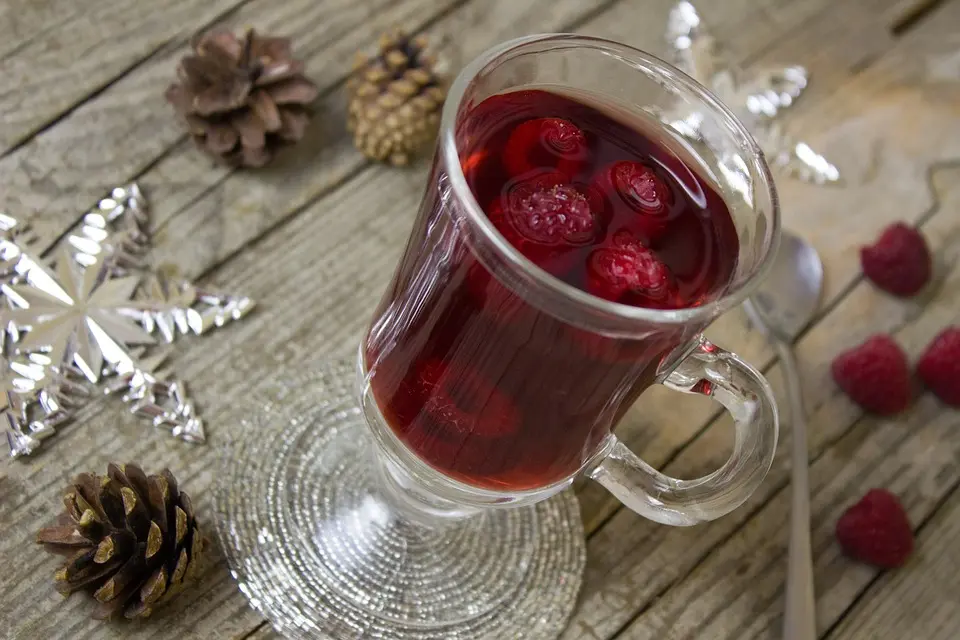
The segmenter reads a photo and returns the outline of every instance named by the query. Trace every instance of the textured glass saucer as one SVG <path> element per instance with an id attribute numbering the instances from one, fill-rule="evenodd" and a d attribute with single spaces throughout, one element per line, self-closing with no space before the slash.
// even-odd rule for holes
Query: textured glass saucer
<path id="1" fill-rule="evenodd" d="M 493 510 L 476 517 L 435 530 L 399 522 L 374 491 L 371 444 L 362 415 L 354 399 L 355 364 L 342 362 L 312 373 L 297 373 L 262 386 L 252 399 L 249 412 L 225 448 L 215 500 L 215 517 L 220 541 L 234 577 L 251 604 L 288 638 L 367 638 L 412 639 L 549 638 L 560 634 L 575 604 L 585 562 L 582 524 L 575 496 L 568 492 L 531 507 Z"/>

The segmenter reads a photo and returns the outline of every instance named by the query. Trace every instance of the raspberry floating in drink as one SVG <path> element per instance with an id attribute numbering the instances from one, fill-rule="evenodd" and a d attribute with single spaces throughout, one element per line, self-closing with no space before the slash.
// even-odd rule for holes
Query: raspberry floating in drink
<path id="1" fill-rule="evenodd" d="M 590 244 L 600 232 L 599 213 L 602 209 L 602 200 L 586 186 L 579 188 L 564 179 L 559 172 L 530 172 L 507 184 L 500 199 L 491 205 L 488 216 L 498 229 L 511 244 L 538 265 L 549 270 L 550 259 L 568 252 L 573 248 Z"/>
<path id="2" fill-rule="evenodd" d="M 499 490 L 522 490 L 543 487 L 573 475 L 635 399 L 655 380 L 661 363 L 693 334 L 663 329 L 648 337 L 603 335 L 569 323 L 532 298 L 524 277 L 536 273 L 582 290 L 600 302 L 659 310 L 695 307 L 723 295 L 736 269 L 740 245 L 730 212 L 714 186 L 657 122 L 619 120 L 602 106 L 545 90 L 525 90 L 490 96 L 459 118 L 456 135 L 462 173 L 476 203 L 501 237 L 529 262 L 520 269 L 505 269 L 468 239 L 442 245 L 445 234 L 456 236 L 455 221 L 440 192 L 429 193 L 420 220 L 422 250 L 409 253 L 377 315 L 398 304 L 417 307 L 417 323 L 398 324 L 365 353 L 373 393 L 392 431 L 411 452 L 444 474 L 470 485 Z M 619 407 L 608 404 L 611 396 L 620 399 Z"/>
<path id="3" fill-rule="evenodd" d="M 421 379 L 425 387 L 431 390 L 423 409 L 440 428 L 461 436 L 500 437 L 508 435 L 519 427 L 520 417 L 510 398 L 482 375 L 464 366 L 457 367 L 457 363 L 446 364 L 438 358 L 425 363 L 421 372 Z"/>
<path id="4" fill-rule="evenodd" d="M 536 118 L 519 124 L 510 135 L 502 152 L 503 163 L 510 175 L 518 176 L 533 170 L 548 168 L 555 169 L 568 178 L 572 178 L 587 159 L 587 141 L 583 131 L 570 121 L 562 118 Z"/>
<path id="5" fill-rule="evenodd" d="M 678 292 L 674 278 L 668 267 L 636 237 L 628 231 L 619 231 L 614 236 L 611 243 L 596 249 L 588 256 L 587 269 L 587 291 L 599 297 L 612 301 L 656 308 L 669 308 L 675 305 Z"/>
<path id="6" fill-rule="evenodd" d="M 598 185 L 609 198 L 614 209 L 618 208 L 624 210 L 621 216 L 628 218 L 634 216 L 631 221 L 633 228 L 641 231 L 646 239 L 653 241 L 659 239 L 667 227 L 674 200 L 673 193 L 664 181 L 650 166 L 636 161 L 619 161 L 601 170 L 597 181 Z"/>

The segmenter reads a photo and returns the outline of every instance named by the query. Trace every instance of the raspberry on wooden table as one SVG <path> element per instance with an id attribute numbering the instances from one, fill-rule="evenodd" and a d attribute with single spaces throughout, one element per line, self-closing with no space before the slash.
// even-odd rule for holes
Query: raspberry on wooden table
<path id="1" fill-rule="evenodd" d="M 903 565 L 914 550 L 914 536 L 909 520 L 898 498 L 886 489 L 872 489 L 857 503 L 849 508 L 837 522 L 835 533 L 838 541 L 846 554 L 855 559 L 883 568 L 895 568 Z"/>
<path id="2" fill-rule="evenodd" d="M 905 409 L 911 400 L 910 374 L 906 356 L 901 348 L 888 335 L 875 335 L 859 346 L 840 354 L 834 359 L 831 369 L 833 377 L 842 390 L 855 402 L 868 411 L 883 415 L 895 414 Z"/>
<path id="3" fill-rule="evenodd" d="M 932 259 L 925 240 L 917 230 L 903 223 L 895 223 L 885 229 L 875 244 L 861 248 L 861 264 L 864 274 L 881 289 L 897 296 L 908 297 L 917 294 L 929 281 L 932 271 Z"/>
<path id="4" fill-rule="evenodd" d="M 945 403 L 960 408 L 960 327 L 952 326 L 945 329 L 933 339 L 919 359 L 916 369 L 918 376 L 935 395 Z"/>

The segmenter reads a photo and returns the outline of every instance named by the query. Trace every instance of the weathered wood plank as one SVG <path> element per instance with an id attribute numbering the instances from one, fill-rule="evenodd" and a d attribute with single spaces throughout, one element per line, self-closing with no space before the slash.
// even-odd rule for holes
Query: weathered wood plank
<path id="1" fill-rule="evenodd" d="M 45 2 L 37 2 L 33 0 L 6 0 L 0 7 L 0 60 L 9 56 L 33 40 L 51 32 L 73 19 L 77 12 L 94 4 L 88 0 L 86 2 L 66 0 L 49 0 Z"/>
<path id="2" fill-rule="evenodd" d="M 949 29 L 958 16 L 955 4 L 949 12 L 925 23 L 926 29 L 872 70 L 885 84 L 878 85 L 866 78 L 858 86 L 873 86 L 873 91 L 858 91 L 848 113 L 857 114 L 857 137 L 868 131 L 883 131 L 884 148 L 870 177 L 859 190 L 864 197 L 869 185 L 888 195 L 895 191 L 903 217 L 915 218 L 930 207 L 924 176 L 907 177 L 920 160 L 906 157 L 916 152 L 931 153 L 931 160 L 940 161 L 950 156 L 945 145 L 953 144 L 953 157 L 958 157 L 960 139 L 941 140 L 957 112 L 957 88 L 926 81 L 920 71 L 943 43 L 939 29 Z M 744 511 L 691 533 L 662 531 L 625 512 L 618 514 L 591 542 L 584 603 L 569 637 L 608 637 L 631 617 L 621 615 L 625 608 L 638 612 L 694 566 L 712 546 L 738 528 L 749 510 L 764 502 L 787 474 L 778 464 L 764 488 Z M 827 369 L 833 354 L 873 332 L 896 329 L 921 311 L 916 303 L 893 301 L 862 284 L 800 342 L 800 357 L 808 404 L 811 410 L 836 394 Z M 723 432 L 713 427 L 683 453 L 669 469 L 689 478 L 721 460 L 726 438 Z M 850 424 L 849 405 L 841 397 L 822 406 L 811 416 L 813 451 L 818 451 L 838 434 L 836 424 Z M 939 326 L 956 320 L 956 314 L 945 313 L 915 338 L 914 354 Z M 841 199 L 826 211 L 869 211 L 866 216 L 883 215 L 869 199 L 862 201 L 863 208 L 845 208 Z M 936 224 L 957 225 L 955 200 L 945 204 Z M 931 229 L 927 236 L 953 246 L 951 226 Z M 848 137 L 844 142 L 855 150 L 857 143 L 866 152 L 878 141 L 867 136 L 858 143 Z M 938 175 L 938 188 L 943 191 L 957 175 L 946 169 Z M 898 124 L 909 113 L 913 122 L 928 120 L 926 124 L 904 131 Z M 802 232 L 817 230 L 815 217 Z M 779 382 L 777 368 L 769 375 L 776 386 Z M 839 606 L 846 606 L 851 596 L 847 594 Z M 877 95 L 878 86 L 885 86 L 888 90 Z"/>
<path id="3" fill-rule="evenodd" d="M 121 112 L 127 124 L 117 128 L 118 109 L 113 110 L 113 120 L 101 117 L 102 109 L 128 92 L 137 80 L 125 79 L 29 144 L 16 158 L 0 162 L 0 173 L 13 176 L 5 194 L 0 194 L 0 210 L 33 212 L 41 240 L 52 243 L 80 212 L 94 203 L 104 188 L 145 172 L 141 180 L 156 196 L 155 227 L 160 228 L 176 215 L 184 230 L 219 246 L 213 259 L 221 259 L 282 220 L 284 215 L 327 191 L 364 165 L 343 129 L 343 97 L 338 93 L 320 99 L 318 122 L 297 149 L 288 151 L 270 171 L 229 175 L 183 142 L 166 152 L 181 136 L 167 106 L 145 89 L 135 93 L 138 110 Z M 808 0 L 799 10 L 786 3 L 758 14 L 747 1 L 734 4 L 702 7 L 706 20 L 719 23 L 715 31 L 737 57 L 744 58 L 754 54 L 811 14 L 824 10 L 833 4 L 827 0 Z M 529 26 L 529 31 L 549 31 L 552 9 L 516 2 L 514 6 L 474 10 L 476 20 L 454 20 L 432 32 L 449 38 L 454 67 L 496 41 L 476 26 L 490 20 L 485 13 L 504 12 L 504 21 L 520 16 L 518 24 Z M 651 50 L 662 49 L 664 20 L 673 0 L 656 0 L 630 10 L 615 37 L 633 37 L 631 41 Z M 363 2 L 371 21 L 392 21 L 408 26 L 417 24 L 426 12 L 404 3 L 387 11 Z M 159 56 L 132 76 L 151 75 L 138 84 L 163 87 L 171 75 L 178 52 Z M 211 256 L 188 254 L 171 256 L 189 276 L 208 271 Z M 310 71 L 335 69 L 340 80 L 349 69 L 348 61 L 328 52 L 319 60 L 310 61 Z M 256 6 L 245 8 L 232 23 L 264 25 Z M 92 155 L 69 152 L 87 140 L 99 140 L 98 162 L 91 163 Z M 753 29 L 741 28 L 740 21 L 778 16 L 775 26 Z M 373 39 L 373 33 L 355 32 L 347 39 L 353 49 Z M 340 18 L 346 10 L 323 3 L 323 15 Z M 126 139 L 126 132 L 151 130 L 149 137 Z M 602 4 L 601 0 L 592 0 L 581 7 L 584 15 Z M 482 40 L 482 46 L 460 44 L 464 37 Z M 240 212 L 241 216 L 222 216 L 218 213 L 225 208 Z M 267 184 L 266 190 L 248 193 L 252 184 Z M 296 16 L 298 3 L 285 3 Z M 360 11 L 359 3 L 352 3 L 351 10 Z M 178 236 L 172 244 L 182 246 Z M 518 28 L 511 35 L 525 33 Z"/>
<path id="4" fill-rule="evenodd" d="M 48 246 L 111 186 L 136 177 L 185 136 L 162 92 L 175 77 L 177 60 L 186 52 L 186 38 L 203 24 L 198 21 L 183 28 L 176 42 L 85 104 L 11 154 L 0 160 L 0 174 L 4 179 L 4 188 L 0 193 L 0 210 L 22 218 L 30 217 L 43 246 Z M 292 37 L 296 53 L 307 62 L 307 73 L 327 92 L 343 80 L 356 50 L 393 24 L 415 28 L 463 0 L 376 0 L 360 3 L 349 0 L 298 0 L 284 3 L 250 2 L 224 22 L 237 29 L 254 24 L 263 31 Z M 226 172 L 185 143 L 179 147 L 189 157 L 180 181 L 160 169 L 159 175 L 169 179 L 165 186 L 188 198 L 195 197 Z M 303 149 L 309 149 L 325 132 L 324 113 L 320 114 Z"/>
<path id="5" fill-rule="evenodd" d="M 958 418 L 945 411 L 931 396 L 926 396 L 899 422 L 865 419 L 836 443 L 835 449 L 847 455 L 826 454 L 811 467 L 811 477 L 815 479 L 813 508 L 816 581 L 822 590 L 818 598 L 818 624 L 821 634 L 833 624 L 874 575 L 877 571 L 844 558 L 833 540 L 833 526 L 843 510 L 871 488 L 884 485 L 901 495 L 913 521 L 922 523 L 960 479 L 956 462 L 960 449 L 952 435 L 958 427 Z M 672 588 L 617 637 L 627 640 L 715 638 L 722 639 L 782 638 L 783 569 L 786 565 L 786 534 L 789 512 L 789 493 L 785 489 L 732 537 L 724 542 L 684 581 Z M 924 638 L 915 619 L 912 632 L 899 637 Z M 830 582 L 838 579 L 853 589 L 840 593 Z M 955 611 L 951 624 L 955 635 L 958 623 Z M 939 456 L 931 460 L 932 449 L 936 448 Z M 915 576 L 914 587 L 924 583 Z"/>
<path id="6" fill-rule="evenodd" d="M 813 537 L 818 598 L 818 619 L 821 632 L 833 626 L 878 571 L 844 559 L 833 539 L 833 526 L 842 511 L 870 487 L 887 487 L 900 495 L 915 525 L 923 523 L 942 500 L 960 483 L 960 450 L 954 437 L 960 417 L 926 394 L 905 414 L 889 419 L 866 417 L 857 419 L 856 426 L 827 448 L 811 468 L 813 499 Z M 779 638 L 790 493 L 784 487 L 739 529 L 711 552 L 705 561 L 642 614 L 621 637 L 628 638 Z M 960 166 L 939 172 L 937 184 L 945 190 L 940 212 L 923 228 L 928 237 L 944 239 L 935 243 L 951 270 L 938 295 L 917 316 L 911 308 L 891 299 L 876 303 L 877 293 L 862 284 L 809 336 L 864 314 L 885 313 L 895 319 L 894 326 L 873 327 L 881 331 L 906 322 L 894 335 L 914 359 L 940 327 L 960 320 L 960 268 L 960 217 L 953 215 L 960 200 L 956 183 Z M 814 430 L 814 452 L 823 451 L 822 443 L 834 439 L 859 412 L 848 414 L 849 403 L 841 394 L 834 394 L 815 411 L 810 422 Z M 918 628 L 899 637 L 928 638 Z M 920 545 L 916 558 L 924 558 L 929 551 Z M 954 611 L 953 630 L 955 635 L 960 622 Z M 828 359 L 818 368 L 825 377 Z M 826 336 L 841 348 L 844 342 Z"/>
<path id="7" fill-rule="evenodd" d="M 262 299 L 261 311 L 243 323 L 204 341 L 204 346 L 181 344 L 175 357 L 210 422 L 212 445 L 185 453 L 183 446 L 151 434 L 143 438 L 143 424 L 122 415 L 115 405 L 98 406 L 83 423 L 68 430 L 38 461 L 11 468 L 9 482 L 0 483 L 0 524 L 7 533 L 0 542 L 0 558 L 21 558 L 30 531 L 44 522 L 56 504 L 56 487 L 77 471 L 99 467 L 108 459 L 138 459 L 152 466 L 171 465 L 189 489 L 200 495 L 201 514 L 210 514 L 204 492 L 213 480 L 216 440 L 225 436 L 238 416 L 234 401 L 250 393 L 252 381 L 280 367 L 308 366 L 329 355 L 351 353 L 363 324 L 395 261 L 425 178 L 421 168 L 407 173 L 368 168 L 281 227 L 276 228 L 213 275 L 214 284 L 244 290 Z M 181 603 L 155 621 L 135 630 L 136 637 L 166 637 L 172 634 L 200 637 L 231 637 L 253 629 L 255 618 L 234 590 L 220 564 L 212 566 L 197 591 L 203 596 L 190 603 Z M 48 638 L 66 627 L 73 637 L 90 637 L 96 626 L 82 622 L 80 603 L 71 601 L 54 612 L 54 601 L 28 599 L 51 593 L 44 583 L 54 563 L 39 555 L 17 564 L 17 573 L 0 579 L 0 620 L 28 620 L 24 628 Z M 216 233 L 176 238 L 185 254 L 209 237 L 218 242 Z M 892 126 L 893 118 L 869 116 L 861 126 Z M 610 561 L 623 564 L 631 561 L 618 546 L 611 549 Z M 870 187 L 890 181 L 896 174 L 889 166 Z M 640 529 L 647 524 L 628 519 L 625 529 Z M 715 449 L 709 449 L 715 455 L 696 458 L 706 465 L 716 461 Z M 673 470 L 702 470 L 695 465 L 676 464 Z M 633 598 L 633 587 L 618 588 L 625 598 Z M 158 240 L 166 247 L 175 240 L 161 234 Z M 849 144 L 856 136 L 850 133 L 837 144 Z M 714 448 L 725 439 L 718 436 L 708 442 Z M 813 226 L 828 218 L 824 215 L 809 222 Z M 230 222 L 214 218 L 215 226 Z M 122 631 L 108 628 L 115 637 Z"/>
<path id="8" fill-rule="evenodd" d="M 282 636 L 273 629 L 268 623 L 264 623 L 261 627 L 257 628 L 252 634 L 242 640 L 281 640 Z"/>
<path id="9" fill-rule="evenodd" d="M 851 640 L 898 640 L 904 638 L 922 638 L 926 640 L 954 640 L 957 636 L 957 594 L 960 590 L 960 559 L 956 551 L 960 542 L 960 492 L 955 490 L 949 499 L 924 526 L 917 538 L 917 546 L 921 550 L 907 566 L 900 570 L 884 574 L 871 586 L 866 594 L 827 637 L 831 639 L 845 638 Z"/>
<path id="10" fill-rule="evenodd" d="M 194 30 L 241 4 L 245 0 L 168 0 L 164 2 L 146 3 L 135 0 L 115 1 L 99 3 L 82 3 L 72 8 L 63 7 L 61 2 L 36 2 L 37 7 L 28 11 L 24 19 L 29 22 L 21 27 L 16 24 L 20 12 L 15 5 L 9 9 L 14 30 L 26 29 L 28 33 L 15 50 L 0 58 L 0 76 L 5 80 L 0 94 L 0 155 L 122 75 L 173 39 L 187 37 Z M 55 21 L 56 29 L 44 32 L 30 28 L 39 18 Z M 68 12 L 66 19 L 45 10 L 47 4 Z M 156 85 L 158 95 L 162 93 L 163 85 Z"/>
<path id="11" fill-rule="evenodd" d="M 354 348 L 363 318 L 367 316 L 397 258 L 402 239 L 406 236 L 425 179 L 422 166 L 414 175 L 380 168 L 366 170 L 349 184 L 259 242 L 255 248 L 231 261 L 234 271 L 217 275 L 215 284 L 245 289 L 262 301 L 262 311 L 227 332 L 212 335 L 202 347 L 189 351 L 181 344 L 176 351 L 184 356 L 219 353 L 214 359 L 190 363 L 178 356 L 185 380 L 220 380 L 229 370 L 238 375 L 225 387 L 205 390 L 203 383 L 192 386 L 211 427 L 211 446 L 193 449 L 151 433 L 144 437 L 143 424 L 128 417 L 114 404 L 94 406 L 80 423 L 110 425 L 101 430 L 78 428 L 65 430 L 56 446 L 34 461 L 11 466 L 11 482 L 0 487 L 0 524 L 8 533 L 0 543 L 0 557 L 14 557 L 30 540 L 32 531 L 49 519 L 60 485 L 77 472 L 102 466 L 107 459 L 136 459 L 151 468 L 167 465 L 175 469 L 184 486 L 197 496 L 199 514 L 209 520 L 209 503 L 203 492 L 211 486 L 217 459 L 217 438 L 224 438 L 239 417 L 234 401 L 250 393 L 250 384 L 280 366 L 307 366 L 319 352 L 343 355 Z M 53 561 L 37 553 L 17 565 L 17 572 L 0 578 L 0 620 L 9 621 L 15 631 L 43 637 L 55 636 L 68 619 L 70 638 L 118 637 L 127 629 L 102 626 L 83 620 L 84 603 L 78 597 L 55 609 L 55 597 L 38 602 L 19 597 L 31 585 L 45 595 Z M 154 621 L 133 630 L 136 637 L 167 637 L 171 634 L 209 638 L 234 637 L 252 630 L 259 620 L 232 584 L 222 562 L 211 565 L 196 590 L 202 597 L 179 602 Z M 506 6 L 498 13 L 468 5 L 452 25 L 480 24 L 490 39 L 497 40 L 537 25 L 558 30 L 581 14 L 585 6 L 572 0 L 560 3 L 541 2 L 541 10 L 529 16 L 539 22 L 523 24 Z M 256 345 L 256 355 L 245 359 L 235 344 Z M 299 253 L 289 251 L 292 238 L 305 243 Z M 235 356 L 246 362 L 238 367 L 227 364 Z M 509 16 L 514 22 L 499 24 L 497 16 Z M 485 47 L 487 42 L 474 38 L 475 47 Z M 384 192 L 392 195 L 388 207 L 383 201 Z M 279 300 L 298 301 L 287 306 Z"/>
<path id="12" fill-rule="evenodd" d="M 581 610 L 576 614 L 566 638 L 609 638 L 641 612 L 630 633 L 666 634 L 673 629 L 689 630 L 707 622 L 747 590 L 769 608 L 766 620 L 773 638 L 781 601 L 772 593 L 782 584 L 785 559 L 749 560 L 761 552 L 754 543 L 762 538 L 776 555 L 783 552 L 789 495 L 785 490 L 789 469 L 790 425 L 785 422 L 778 457 L 767 481 L 742 509 L 709 525 L 679 531 L 650 524 L 626 511 L 619 512 L 589 541 L 587 576 Z M 960 221 L 946 204 L 960 202 L 960 192 L 953 185 L 960 172 L 954 168 L 938 174 L 938 186 L 950 190 L 943 209 L 923 229 L 953 270 L 937 297 L 921 310 L 879 293 L 863 281 L 797 344 L 809 418 L 811 457 L 848 462 L 853 454 L 841 438 L 856 421 L 871 426 L 858 429 L 856 438 L 866 437 L 881 424 L 904 434 L 930 414 L 928 409 L 919 408 L 891 420 L 861 419 L 862 414 L 833 384 L 828 370 L 834 354 L 876 332 L 892 332 L 909 353 L 915 357 L 939 328 L 960 318 L 960 297 L 956 289 L 960 274 L 955 262 L 960 252 Z M 666 469 L 683 477 L 694 477 L 718 465 L 725 456 L 729 431 L 714 425 L 685 449 Z M 818 572 L 821 621 L 828 626 L 856 596 L 856 588 L 833 589 L 825 585 L 839 582 L 845 565 Z M 815 491 L 841 471 L 814 466 L 811 472 Z M 817 512 L 820 545 L 828 537 L 833 515 Z M 767 374 L 779 398 L 783 396 L 779 364 Z M 728 636 L 711 627 L 711 633 L 701 636 L 738 638 L 739 627 L 731 622 Z M 859 458 L 843 471 L 846 478 L 870 467 L 858 467 Z M 761 579 L 740 566 L 750 566 L 752 572 L 767 571 L 768 583 L 750 586 Z M 744 532 L 760 527 L 760 532 L 744 541 Z M 893 470 L 903 471 L 908 465 L 891 463 Z M 938 406 L 930 398 L 917 407 Z M 707 586 L 716 590 L 706 601 Z M 754 607 L 744 616 L 760 615 Z M 855 494 L 861 485 L 853 485 L 850 491 Z"/>
<path id="13" fill-rule="evenodd" d="M 823 304 L 828 304 L 846 291 L 858 272 L 856 258 L 858 245 L 869 240 L 881 227 L 905 215 L 901 207 L 876 188 L 884 182 L 864 182 L 863 169 L 875 151 L 859 142 L 851 144 L 856 135 L 836 136 L 835 131 L 851 126 L 849 120 L 856 116 L 848 111 L 823 113 L 817 106 L 847 84 L 863 60 L 872 59 L 893 43 L 888 24 L 882 18 L 884 5 L 891 6 L 894 0 L 872 0 L 868 3 L 842 3 L 803 24 L 752 62 L 758 68 L 775 64 L 801 63 L 809 67 L 813 79 L 806 94 L 796 105 L 798 119 L 789 114 L 787 121 L 796 132 L 840 163 L 850 184 L 845 188 L 822 188 L 787 179 L 778 180 L 784 227 L 799 232 L 818 246 L 827 273 Z M 718 405 L 702 401 L 661 402 L 670 392 L 657 389 L 658 393 L 642 398 L 630 416 L 618 429 L 621 438 L 655 465 L 663 464 L 718 411 Z M 738 310 L 719 320 L 706 333 L 713 340 L 763 368 L 771 366 L 774 356 L 762 337 L 748 330 L 745 315 Z M 588 531 L 592 531 L 621 506 L 601 487 L 588 483 L 579 495 Z M 898 179 L 898 187 L 923 194 L 925 166 L 939 157 L 932 149 L 930 156 L 903 157 L 903 178 L 893 166 L 884 180 Z M 621 37 L 630 38 L 626 22 L 613 12 L 602 17 L 601 29 L 615 30 Z M 833 220 L 836 210 L 859 210 L 865 206 L 874 211 L 870 216 L 851 216 L 836 224 Z M 858 130 L 878 141 L 883 139 L 882 132 L 864 127 Z M 808 125 L 792 126 L 807 114 L 812 114 Z M 926 205 L 918 204 L 913 213 L 918 216 Z M 938 137 L 933 129 L 927 135 Z"/>

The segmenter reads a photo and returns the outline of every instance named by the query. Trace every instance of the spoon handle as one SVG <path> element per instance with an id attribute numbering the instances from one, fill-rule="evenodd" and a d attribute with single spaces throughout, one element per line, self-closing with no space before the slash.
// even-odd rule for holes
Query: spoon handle
<path id="1" fill-rule="evenodd" d="M 776 348 L 784 373 L 792 427 L 792 456 L 791 511 L 783 640 L 817 640 L 812 558 L 810 536 L 810 495 L 808 475 L 808 456 L 807 429 L 801 387 L 796 359 L 790 345 L 777 339 Z"/>

